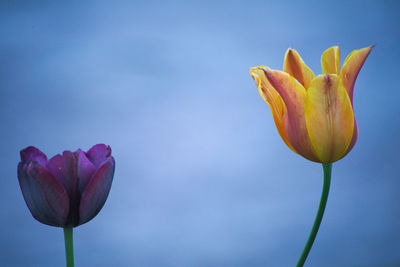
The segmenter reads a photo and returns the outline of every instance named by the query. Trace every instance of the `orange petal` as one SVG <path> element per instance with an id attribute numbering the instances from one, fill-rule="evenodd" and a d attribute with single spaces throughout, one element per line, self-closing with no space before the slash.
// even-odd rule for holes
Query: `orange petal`
<path id="1" fill-rule="evenodd" d="M 330 74 L 339 74 L 340 70 L 340 51 L 338 46 L 334 46 L 324 51 L 321 58 L 321 64 L 323 73 Z"/>
<path id="2" fill-rule="evenodd" d="M 299 82 L 307 89 L 311 81 L 315 76 L 311 69 L 306 65 L 296 50 L 292 49 L 288 49 L 285 55 L 283 66 L 283 71 L 288 73 L 295 78 Z"/>
<path id="3" fill-rule="evenodd" d="M 358 74 L 366 59 L 372 50 L 373 46 L 372 46 L 352 51 L 346 58 L 341 70 L 340 74 L 343 84 L 347 91 L 352 103 L 353 103 L 353 88 Z"/>
<path id="4" fill-rule="evenodd" d="M 282 71 L 263 69 L 270 83 L 276 90 L 282 98 L 287 110 L 287 125 L 285 125 L 287 135 L 290 143 L 297 152 L 307 159 L 314 161 L 319 161 L 315 154 L 308 135 L 304 114 L 304 110 L 306 91 L 304 87 L 294 78 L 287 73 Z"/>
<path id="5" fill-rule="evenodd" d="M 285 105 L 280 95 L 276 91 L 270 83 L 266 77 L 264 71 L 259 67 L 268 68 L 263 66 L 258 67 L 254 67 L 250 69 L 250 73 L 256 84 L 258 88 L 260 95 L 269 106 L 272 112 L 273 118 L 279 133 L 281 137 L 287 146 L 296 152 L 293 148 L 288 139 L 286 131 L 284 126 L 287 119 L 287 110 Z"/>
<path id="6" fill-rule="evenodd" d="M 316 153 L 321 163 L 335 162 L 344 156 L 353 138 L 354 116 L 350 99 L 338 75 L 334 74 L 320 75 L 313 80 L 307 92 L 305 108 L 305 118 L 310 139 Z"/>

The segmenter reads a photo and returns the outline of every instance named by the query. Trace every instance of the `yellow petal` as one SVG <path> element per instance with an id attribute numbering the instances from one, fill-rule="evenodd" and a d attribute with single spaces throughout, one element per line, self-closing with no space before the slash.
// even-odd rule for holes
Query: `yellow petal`
<path id="1" fill-rule="evenodd" d="M 343 157 L 347 150 L 353 137 L 354 120 L 354 116 L 350 99 L 338 75 L 332 74 L 320 75 L 312 81 L 307 92 L 305 108 L 305 117 L 308 133 L 315 151 L 319 159 L 323 163 L 334 162 Z"/>
<path id="2" fill-rule="evenodd" d="M 321 64 L 323 73 L 330 74 L 338 74 L 339 76 L 340 68 L 340 51 L 338 46 L 334 46 L 330 48 L 323 52 L 321 59 Z"/>
<path id="3" fill-rule="evenodd" d="M 345 153 L 342 157 L 346 156 L 352 149 L 354 146 L 358 138 L 358 132 L 359 132 L 356 120 L 354 120 L 354 126 L 352 139 Z"/>
<path id="4" fill-rule="evenodd" d="M 287 110 L 287 124 L 284 126 L 290 143 L 297 152 L 307 159 L 314 161 L 319 161 L 315 154 L 308 135 L 304 115 L 304 111 L 306 91 L 304 87 L 294 78 L 287 73 L 282 71 L 263 69 L 269 82 L 282 98 Z"/>
<path id="5" fill-rule="evenodd" d="M 341 70 L 340 74 L 343 84 L 347 91 L 352 103 L 353 103 L 353 88 L 358 74 L 366 59 L 372 50 L 373 46 L 372 46 L 352 51 L 346 58 Z"/>
<path id="6" fill-rule="evenodd" d="M 254 67 L 250 69 L 250 73 L 256 84 L 258 88 L 260 95 L 269 106 L 272 112 L 273 118 L 276 125 L 278 131 L 281 137 L 287 146 L 295 152 L 296 152 L 290 143 L 287 136 L 284 125 L 287 120 L 287 112 L 286 107 L 281 97 L 273 87 L 270 83 L 266 77 L 264 72 L 260 67 L 267 68 L 267 67 L 262 66 L 258 67 Z"/>
<path id="7" fill-rule="evenodd" d="M 292 49 L 288 49 L 285 55 L 283 66 L 283 71 L 288 73 L 292 76 L 299 82 L 307 89 L 310 83 L 315 76 L 311 69 L 306 65 L 296 50 Z"/>

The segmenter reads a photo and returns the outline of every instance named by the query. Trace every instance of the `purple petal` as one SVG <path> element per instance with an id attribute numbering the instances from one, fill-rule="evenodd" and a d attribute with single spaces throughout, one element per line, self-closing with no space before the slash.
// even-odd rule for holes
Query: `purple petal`
<path id="1" fill-rule="evenodd" d="M 69 211 L 69 198 L 64 188 L 50 172 L 36 162 L 25 163 L 20 162 L 18 166 L 18 178 L 23 196 L 28 207 L 33 217 L 44 224 L 63 227 L 66 223 Z"/>
<path id="2" fill-rule="evenodd" d="M 108 196 L 111 186 L 113 178 L 115 167 L 115 162 L 113 156 L 107 160 L 100 166 L 87 186 L 85 190 L 82 195 L 80 206 L 80 216 L 79 225 L 87 222 L 96 216 L 103 206 Z"/>
<path id="3" fill-rule="evenodd" d="M 99 144 L 95 145 L 87 152 L 86 153 L 87 158 L 93 163 L 93 165 L 97 168 L 107 159 L 111 156 L 111 150 L 110 146 L 106 146 L 105 144 Z"/>
<path id="4" fill-rule="evenodd" d="M 40 165 L 45 166 L 46 164 L 47 158 L 45 154 L 38 149 L 32 146 L 30 146 L 20 151 L 21 161 L 24 162 L 33 161 L 37 161 Z"/>
<path id="5" fill-rule="evenodd" d="M 78 172 L 79 184 L 79 190 L 80 194 L 82 194 L 85 188 L 91 179 L 96 170 L 96 169 L 92 163 L 86 156 L 84 152 L 82 150 L 78 149 L 75 153 L 78 161 L 77 172 Z"/>
<path id="6" fill-rule="evenodd" d="M 69 197 L 70 201 L 70 210 L 68 220 L 67 222 L 68 226 L 74 226 L 78 223 L 79 217 L 79 204 L 80 198 L 79 187 L 79 183 L 77 167 L 77 158 L 75 154 L 69 151 L 64 151 L 62 155 L 57 155 L 50 159 L 47 163 L 46 167 L 56 178 L 64 187 Z"/>
<path id="7" fill-rule="evenodd" d="M 73 191 L 75 186 L 78 182 L 76 163 L 76 158 L 72 152 L 68 151 L 64 151 L 62 155 L 58 154 L 47 161 L 46 167 L 56 178 L 65 188 L 69 195 Z"/>

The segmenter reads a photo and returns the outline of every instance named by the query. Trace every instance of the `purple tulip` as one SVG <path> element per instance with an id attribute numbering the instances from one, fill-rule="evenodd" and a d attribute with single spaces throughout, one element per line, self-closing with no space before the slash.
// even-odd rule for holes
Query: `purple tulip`
<path id="1" fill-rule="evenodd" d="M 97 144 L 91 148 L 87 153 L 79 149 L 76 152 L 64 151 L 62 155 L 57 155 L 48 160 L 45 154 L 33 146 L 28 147 L 20 151 L 21 161 L 18 166 L 18 178 L 24 199 L 34 218 L 43 223 L 48 225 L 62 227 L 75 227 L 87 222 L 96 216 L 103 206 L 106 200 L 110 190 L 113 178 L 115 167 L 115 163 L 114 159 L 111 155 L 111 148 L 103 144 Z"/>

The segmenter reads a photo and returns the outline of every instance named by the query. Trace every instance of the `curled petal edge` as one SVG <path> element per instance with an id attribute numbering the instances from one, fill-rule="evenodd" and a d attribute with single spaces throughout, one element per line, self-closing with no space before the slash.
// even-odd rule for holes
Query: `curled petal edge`
<path id="1" fill-rule="evenodd" d="M 290 143 L 285 129 L 285 123 L 287 120 L 287 110 L 285 104 L 280 96 L 270 83 L 265 75 L 264 71 L 260 68 L 268 68 L 264 66 L 256 67 L 250 69 L 250 74 L 255 82 L 258 89 L 260 95 L 270 108 L 272 113 L 275 124 L 280 135 L 285 144 L 293 151 L 297 153 L 293 147 Z"/>

